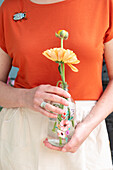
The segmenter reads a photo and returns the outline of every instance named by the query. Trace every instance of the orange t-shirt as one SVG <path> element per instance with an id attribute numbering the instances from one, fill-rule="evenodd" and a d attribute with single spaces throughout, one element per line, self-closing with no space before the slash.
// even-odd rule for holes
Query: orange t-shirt
<path id="1" fill-rule="evenodd" d="M 32 88 L 37 86 L 41 84 L 48 84 L 55 85 L 60 78 L 58 70 L 58 66 L 56 62 L 51 61 L 41 54 L 42 52 L 49 48 L 60 47 L 60 39 L 55 37 L 55 32 L 62 29 L 69 31 L 69 39 L 64 41 L 64 48 L 72 50 L 76 53 L 80 63 L 75 65 L 79 70 L 78 74 L 74 72 L 66 65 L 66 80 L 69 86 L 70 92 L 73 98 L 77 100 L 98 100 L 103 90 L 102 87 L 102 65 L 104 49 L 104 42 L 106 42 L 113 38 L 113 0 L 67 0 L 51 4 L 38 4 L 34 3 L 29 0 L 5 0 L 0 9 L 0 47 L 6 52 L 7 52 L 12 59 L 12 65 L 19 68 L 19 72 L 15 81 L 15 87 L 19 88 Z M 23 19 L 20 21 L 15 22 L 13 19 L 13 15 L 18 12 L 19 13 L 21 11 L 26 13 L 27 20 Z"/>

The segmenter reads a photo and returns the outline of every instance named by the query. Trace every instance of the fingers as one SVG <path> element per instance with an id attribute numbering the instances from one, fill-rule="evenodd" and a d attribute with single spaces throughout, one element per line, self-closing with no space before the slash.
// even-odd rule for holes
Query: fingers
<path id="1" fill-rule="evenodd" d="M 47 139 L 44 141 L 43 142 L 47 148 L 48 147 L 50 149 L 56 150 L 57 151 L 61 151 L 62 149 L 62 147 L 56 147 L 52 145 L 48 142 L 48 139 Z"/>
<path id="2" fill-rule="evenodd" d="M 78 147 L 75 147 L 73 144 L 69 143 L 65 145 L 62 149 L 63 152 L 69 152 L 73 153 L 76 152 L 76 151 Z"/>
<path id="3" fill-rule="evenodd" d="M 70 97 L 70 94 L 64 90 L 58 87 L 53 86 L 49 85 L 41 85 L 37 87 L 35 92 L 34 94 L 33 105 L 34 109 L 35 109 L 44 115 L 49 117 L 52 118 L 57 118 L 57 115 L 53 114 L 55 113 L 59 114 L 63 114 L 64 113 L 63 109 L 60 108 L 52 105 L 50 104 L 49 103 L 49 102 L 53 102 L 61 104 L 67 106 L 69 105 L 69 101 L 65 99 Z M 44 109 L 40 107 L 41 103 L 45 101 L 46 102 L 47 100 L 47 103 L 44 108 Z M 50 111 L 53 112 L 53 113 L 50 113 Z"/>
<path id="4" fill-rule="evenodd" d="M 44 100 L 51 101 L 62 104 L 68 106 L 69 104 L 69 102 L 64 98 L 54 94 L 46 93 L 40 93 L 40 97 Z"/>
<path id="5" fill-rule="evenodd" d="M 54 106 L 48 103 L 47 102 L 43 110 L 45 109 L 46 111 L 50 112 L 51 111 L 57 114 L 63 114 L 64 112 L 64 110 Z M 37 108 L 42 108 L 40 107 L 41 103 L 45 100 L 42 99 L 38 100 L 40 99 L 35 99 L 34 104 L 34 108 L 39 109 Z M 52 113 L 51 112 L 51 114 L 52 114 Z"/>
<path id="6" fill-rule="evenodd" d="M 46 92 L 53 93 L 57 94 L 66 98 L 68 98 L 72 96 L 66 91 L 59 87 L 48 85 L 41 85 L 40 88 Z"/>
<path id="7" fill-rule="evenodd" d="M 71 139 L 62 149 L 63 152 L 68 152 L 75 153 L 79 147 L 80 145 L 81 144 L 77 141 L 76 140 L 75 136 L 73 135 Z"/>
<path id="8" fill-rule="evenodd" d="M 38 111 L 42 114 L 48 117 L 53 118 L 57 118 L 57 115 L 54 114 L 47 111 L 43 109 L 38 106 L 37 107 L 35 106 L 36 111 Z"/>
<path id="9" fill-rule="evenodd" d="M 64 112 L 65 111 L 57 107 L 50 105 L 52 104 L 47 103 L 45 106 L 45 109 L 53 112 L 59 114 L 63 114 Z"/>
<path id="10" fill-rule="evenodd" d="M 58 151 L 68 152 L 75 153 L 78 148 L 76 147 L 71 146 L 71 144 L 69 144 L 69 145 L 67 143 L 64 147 L 58 147 L 51 145 L 48 141 L 48 139 L 45 139 L 45 141 L 43 141 L 44 145 L 50 149 Z M 68 147 L 66 148 L 68 149 L 65 149 L 66 145 L 68 145 Z"/>

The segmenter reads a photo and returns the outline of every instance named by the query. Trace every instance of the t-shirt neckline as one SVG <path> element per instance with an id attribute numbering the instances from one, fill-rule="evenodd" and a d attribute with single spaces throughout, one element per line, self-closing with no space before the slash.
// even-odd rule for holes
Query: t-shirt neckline
<path id="1" fill-rule="evenodd" d="M 29 5 L 37 7 L 39 6 L 40 7 L 46 7 L 56 5 L 61 5 L 62 4 L 63 5 L 72 0 L 66 0 L 53 3 L 45 4 L 40 4 L 33 2 L 30 0 L 25 0 Z"/>

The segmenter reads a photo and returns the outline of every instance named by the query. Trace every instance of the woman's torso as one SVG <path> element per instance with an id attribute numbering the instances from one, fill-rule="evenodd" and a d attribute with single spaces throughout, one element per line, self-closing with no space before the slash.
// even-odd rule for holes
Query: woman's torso
<path id="1" fill-rule="evenodd" d="M 51 61 L 46 58 L 41 53 L 47 49 L 56 47 L 60 47 L 60 39 L 55 37 L 55 32 L 62 29 L 69 31 L 69 39 L 64 42 L 64 48 L 73 50 L 77 55 L 77 57 L 81 62 L 76 66 L 80 71 L 77 73 L 72 72 L 71 69 L 66 66 L 66 80 L 69 86 L 70 92 L 73 98 L 77 100 L 97 100 L 100 96 L 102 92 L 102 83 L 101 78 L 102 66 L 104 47 L 104 41 L 105 33 L 109 26 L 109 17 L 108 19 L 109 11 L 109 1 L 105 0 L 85 0 L 87 1 L 81 0 L 68 0 L 52 4 L 38 4 L 34 3 L 29 0 L 12 0 L 13 1 L 6 0 L 6 5 L 4 2 L 4 18 L 5 22 L 4 31 L 6 40 L 6 44 L 7 50 L 9 54 L 13 59 L 12 64 L 19 68 L 19 72 L 15 81 L 15 87 L 28 88 L 36 87 L 41 84 L 48 84 L 55 85 L 60 78 L 58 71 L 58 67 L 57 63 Z M 19 13 L 21 11 L 26 13 L 27 20 L 21 19 L 23 20 L 15 22 L 13 19 L 13 15 L 17 12 Z"/>

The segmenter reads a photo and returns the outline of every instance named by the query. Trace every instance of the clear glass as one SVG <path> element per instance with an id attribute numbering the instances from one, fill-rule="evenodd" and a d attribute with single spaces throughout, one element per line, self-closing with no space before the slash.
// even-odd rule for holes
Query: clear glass
<path id="1" fill-rule="evenodd" d="M 64 110 L 64 114 L 58 114 L 58 117 L 54 119 L 53 118 L 49 118 L 48 130 L 48 134 L 47 139 L 48 137 L 48 142 L 53 145 L 59 147 L 63 147 L 68 141 L 69 143 L 69 141 L 73 135 L 75 127 L 74 119 L 75 117 L 76 109 L 76 105 L 73 99 L 71 98 L 70 98 L 66 100 L 70 101 L 69 102 L 69 106 L 64 106 L 58 103 L 55 103 L 51 102 L 51 104 L 55 106 L 63 109 Z M 67 90 L 67 86 L 66 89 L 64 90 Z M 56 114 L 55 112 L 54 114 Z"/>

